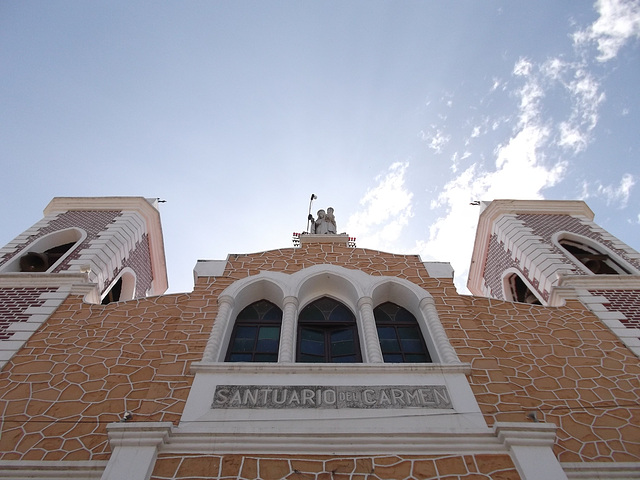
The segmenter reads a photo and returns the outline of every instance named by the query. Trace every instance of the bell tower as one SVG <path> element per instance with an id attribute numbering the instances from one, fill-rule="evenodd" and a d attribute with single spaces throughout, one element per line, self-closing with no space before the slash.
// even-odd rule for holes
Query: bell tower
<path id="1" fill-rule="evenodd" d="M 481 212 L 477 230 L 467 288 L 474 294 L 509 301 L 548 306 L 560 306 L 568 299 L 579 299 L 602 320 L 635 354 L 640 355 L 640 254 L 593 222 L 594 214 L 583 201 L 538 201 L 497 200 L 481 203 Z"/>
<path id="2" fill-rule="evenodd" d="M 75 198 L 58 197 L 53 199 L 44 210 L 44 217 L 0 250 L 0 366 L 4 365 L 40 325 L 45 322 L 69 294 L 82 295 L 87 302 L 105 305 L 109 303 L 162 294 L 167 288 L 167 280 L 162 233 L 157 200 L 138 197 L 107 197 Z"/>

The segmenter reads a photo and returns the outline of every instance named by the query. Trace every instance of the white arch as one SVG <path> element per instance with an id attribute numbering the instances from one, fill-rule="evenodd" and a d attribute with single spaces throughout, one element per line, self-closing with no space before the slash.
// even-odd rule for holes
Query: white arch
<path id="1" fill-rule="evenodd" d="M 432 296 L 425 290 L 405 279 L 382 276 L 372 276 L 360 271 L 333 265 L 315 265 L 291 274 L 267 271 L 236 281 L 224 290 L 219 297 L 219 311 L 212 329 L 203 360 L 213 362 L 223 361 L 233 327 L 232 321 L 244 307 L 260 299 L 267 299 L 283 309 L 283 324 L 281 336 L 280 362 L 291 362 L 296 340 L 292 323 L 296 324 L 299 311 L 311 302 L 323 296 L 330 296 L 342 302 L 355 313 L 365 362 L 382 362 L 372 310 L 374 306 L 390 301 L 402 306 L 411 312 L 417 319 L 434 362 L 445 363 L 460 363 L 439 320 Z"/>
<path id="2" fill-rule="evenodd" d="M 114 279 L 109 285 L 101 296 L 101 301 L 122 277 L 122 283 L 121 290 L 118 302 L 123 301 L 131 300 L 135 298 L 137 278 L 136 272 L 131 267 L 125 267 Z"/>
<path id="3" fill-rule="evenodd" d="M 625 269 L 631 274 L 636 275 L 640 275 L 640 271 L 621 257 L 615 252 L 602 243 L 599 243 L 588 237 L 571 232 L 565 231 L 555 233 L 552 237 L 552 243 L 556 246 L 581 270 L 590 275 L 594 275 L 594 273 L 564 247 L 560 243 L 561 240 L 567 240 L 582 244 L 586 247 L 607 255 L 616 266 L 610 265 L 616 270 L 621 267 Z M 618 272 L 623 275 L 629 274 L 625 272 Z"/>
<path id="4" fill-rule="evenodd" d="M 520 279 L 534 296 L 539 300 L 542 306 L 547 304 L 540 296 L 537 291 L 529 281 L 529 280 L 525 278 L 519 270 L 513 267 L 511 267 L 502 272 L 501 283 L 503 291 L 503 298 L 508 301 L 518 302 L 517 298 L 513 298 L 513 296 L 511 292 L 510 279 L 512 275 L 517 275 Z"/>
<path id="5" fill-rule="evenodd" d="M 51 272 L 67 258 L 87 237 L 87 233 L 82 229 L 74 227 L 64 229 L 55 231 L 38 238 L 22 250 L 4 265 L 0 270 L 4 273 L 15 273 L 20 272 L 20 258 L 29 253 L 42 253 L 54 247 L 70 243 L 74 243 L 56 262 L 47 268 L 46 273 Z"/>

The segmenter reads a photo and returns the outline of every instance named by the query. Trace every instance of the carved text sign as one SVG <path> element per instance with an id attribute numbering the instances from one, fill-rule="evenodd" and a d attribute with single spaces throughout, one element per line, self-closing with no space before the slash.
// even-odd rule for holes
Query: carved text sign
<path id="1" fill-rule="evenodd" d="M 255 385 L 217 385 L 211 408 L 234 409 L 280 409 L 303 408 L 348 408 L 377 409 L 418 408 L 449 409 L 453 408 L 446 386 L 442 385 L 422 386 L 405 386 L 401 385 L 385 386 L 277 386 Z"/>

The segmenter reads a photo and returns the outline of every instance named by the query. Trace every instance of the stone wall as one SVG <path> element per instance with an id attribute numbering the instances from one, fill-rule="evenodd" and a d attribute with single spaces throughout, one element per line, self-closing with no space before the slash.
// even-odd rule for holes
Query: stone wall
<path id="1" fill-rule="evenodd" d="M 285 249 L 246 255 L 230 255 L 225 272 L 221 277 L 199 277 L 193 293 L 161 296 L 101 306 L 85 304 L 79 297 L 69 297 L 47 323 L 33 336 L 0 373 L 0 415 L 3 419 L 0 451 L 4 460 L 105 460 L 110 454 L 105 425 L 117 421 L 126 410 L 134 412 L 133 422 L 160 421 L 178 423 L 193 380 L 189 365 L 200 360 L 217 312 L 217 296 L 236 280 L 268 269 L 292 273 L 312 265 L 328 263 L 361 270 L 372 275 L 398 276 L 423 287 L 434 297 L 440 318 L 461 361 L 471 363 L 470 383 L 489 427 L 497 421 L 527 421 L 527 413 L 535 411 L 542 420 L 559 426 L 556 454 L 562 462 L 601 461 L 640 461 L 640 412 L 638 408 L 640 368 L 636 357 L 580 302 L 569 302 L 565 307 L 543 307 L 458 295 L 451 279 L 431 278 L 417 255 L 398 255 L 328 244 L 309 244 L 297 249 Z M 378 475 L 369 478 L 423 478 L 421 471 L 450 461 L 466 468 L 448 478 L 502 478 L 514 478 L 511 463 L 499 462 L 497 468 L 479 465 L 479 457 L 446 457 L 419 459 L 381 456 L 360 460 L 346 458 L 348 465 L 367 464 L 374 472 L 349 472 L 344 475 Z M 230 457 L 229 461 L 248 465 L 280 465 L 291 479 L 303 470 L 319 480 L 333 458 Z M 162 457 L 154 479 L 172 478 L 183 464 L 209 462 L 211 468 L 221 468 L 227 456 L 195 457 L 184 456 Z M 393 473 L 384 474 L 387 460 L 396 466 Z M 309 462 L 305 470 L 294 465 L 294 459 Z M 241 478 L 258 478 L 247 469 Z"/>

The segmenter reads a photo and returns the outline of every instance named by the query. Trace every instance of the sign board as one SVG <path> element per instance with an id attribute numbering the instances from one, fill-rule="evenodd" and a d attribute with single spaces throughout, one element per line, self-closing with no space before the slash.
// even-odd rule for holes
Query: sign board
<path id="1" fill-rule="evenodd" d="M 416 386 L 399 385 L 375 386 L 296 386 L 250 385 L 217 385 L 211 409 L 291 409 L 295 408 L 328 409 L 352 408 L 357 409 L 394 409 L 415 408 L 448 409 L 453 408 L 446 386 L 442 385 Z"/>

